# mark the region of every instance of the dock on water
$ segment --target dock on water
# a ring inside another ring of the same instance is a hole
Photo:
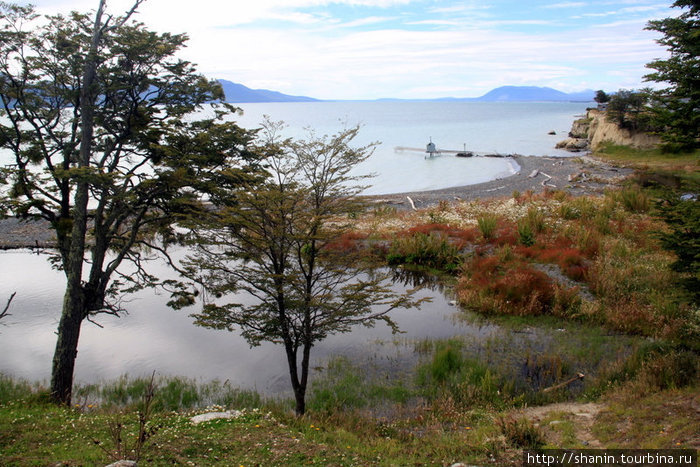
[[[434,151],[429,151],[422,148],[399,146],[394,147],[394,152],[409,152],[428,153],[430,156],[446,154],[464,157],[482,157],[505,158],[518,156],[515,154],[507,154],[491,153],[471,151],[446,149],[434,149]]]

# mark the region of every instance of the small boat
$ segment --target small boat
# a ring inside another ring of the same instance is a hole
[[[474,153],[473,152],[465,151],[463,152],[458,152],[456,153],[456,157],[473,157],[474,155]]]

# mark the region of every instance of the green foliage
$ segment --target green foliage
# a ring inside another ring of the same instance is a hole
[[[525,246],[531,246],[535,244],[536,234],[543,232],[545,228],[545,222],[544,217],[541,211],[532,205],[528,210],[527,215],[518,221],[517,226],[518,239],[519,243]]]
[[[663,246],[676,254],[677,258],[672,265],[673,270],[683,273],[682,284],[696,304],[700,303],[700,202],[694,199],[682,200],[675,194],[667,194],[665,198],[659,203],[658,208],[662,218],[669,227],[669,231],[659,234]]]
[[[414,306],[410,295],[397,295],[390,287],[388,273],[371,270],[346,251],[339,252],[331,246],[349,232],[352,222],[341,222],[365,204],[356,196],[365,188],[358,184],[367,177],[352,175],[353,169],[371,155],[375,144],[355,148],[352,142],[359,132],[359,127],[348,128],[332,136],[316,137],[312,132],[308,139],[282,140],[279,136],[281,123],[264,122],[256,151],[261,154],[270,174],[267,178],[248,181],[245,192],[238,191],[239,179],[226,179],[227,170],[217,171],[212,179],[212,199],[219,209],[206,216],[198,216],[188,219],[193,230],[190,241],[195,253],[185,260],[186,274],[220,300],[215,303],[206,303],[200,313],[195,314],[195,324],[216,329],[240,329],[242,335],[252,346],[268,341],[283,344],[296,400],[296,413],[304,414],[311,348],[331,334],[346,332],[355,324],[371,325],[379,320],[396,329],[388,314],[391,309]],[[237,304],[239,291],[253,298],[245,305]]]
[[[183,34],[155,33],[131,18],[140,1],[123,17],[113,17],[104,10],[105,0],[101,0],[95,15],[80,14],[41,18],[30,8],[0,2],[0,109],[0,148],[11,155],[13,164],[0,177],[10,186],[0,194],[0,210],[19,217],[44,219],[55,230],[57,241],[54,260],[66,275],[66,295],[58,330],[52,372],[51,393],[56,401],[69,404],[79,331],[84,319],[103,313],[119,314],[122,295],[150,286],[165,285],[144,269],[144,261],[156,255],[142,255],[141,250],[159,251],[178,238],[173,225],[186,214],[204,211],[200,193],[218,182],[202,175],[226,166],[228,177],[240,181],[257,174],[253,155],[244,148],[253,135],[225,118],[237,109],[220,101],[223,96],[220,85],[198,74],[194,66],[176,57],[188,38]],[[191,117],[206,104],[213,109],[208,118],[196,120]],[[118,274],[125,263],[133,267],[129,274]],[[171,281],[170,288],[182,285]]]
[[[440,348],[435,352],[432,363],[430,366],[430,373],[433,380],[438,383],[444,383],[452,375],[460,371],[464,365],[464,361],[460,349],[448,344],[447,346]]]
[[[529,223],[524,220],[519,221],[517,226],[518,238],[519,243],[525,246],[530,246],[534,245],[535,241],[535,235]]]
[[[626,90],[622,89],[611,96],[607,108],[607,118],[615,123],[620,127],[635,131],[648,131],[652,128],[651,123],[651,116],[647,107],[650,98],[649,91],[645,90],[639,91]]]
[[[457,247],[451,244],[448,239],[444,235],[437,232],[433,232],[426,234],[418,232],[414,234],[397,238],[393,241],[387,254],[387,260],[390,265],[403,264],[407,264],[423,266],[449,272],[455,271],[461,263],[461,258]]]
[[[670,54],[668,58],[655,60],[646,65],[656,71],[645,76],[646,80],[665,84],[666,88],[654,93],[655,104],[653,109],[655,125],[661,128],[661,136],[665,143],[665,148],[671,151],[690,150],[700,147],[700,88],[698,84],[700,76],[700,7],[695,0],[678,0],[673,3],[673,7],[683,9],[679,15],[659,20],[653,20],[648,23],[647,29],[659,32],[664,36],[656,42],[666,47]]]
[[[0,373],[0,404],[5,404],[11,401],[24,398],[33,392],[34,388],[29,382],[23,380],[19,380]]]
[[[502,408],[512,403],[513,388],[512,384],[508,384],[484,363],[478,360],[464,357],[461,342],[456,340],[436,341],[433,345],[434,351],[431,361],[418,367],[417,376],[417,382],[424,394],[435,400],[440,401],[446,398],[463,409],[477,405],[485,405]]]
[[[537,449],[541,447],[545,444],[544,437],[541,431],[536,427],[528,419],[524,418],[517,419],[511,416],[505,417],[497,417],[496,424],[500,431],[513,446],[524,449]]]
[[[353,409],[362,408],[375,403],[385,404],[389,402],[405,403],[410,397],[415,395],[415,391],[400,382],[378,381],[369,380],[360,367],[351,364],[347,358],[339,357],[331,360],[326,367],[325,371],[316,376],[311,386],[308,404],[308,408],[316,413],[336,414],[340,412],[348,412]]]
[[[639,213],[646,212],[649,210],[651,204],[649,198],[646,193],[637,187],[627,187],[620,191],[619,194],[620,200],[625,209],[631,212]]]
[[[477,219],[477,223],[480,231],[485,239],[492,239],[495,233],[498,223],[498,219],[496,216],[489,214],[484,214]]]
[[[594,99],[597,103],[605,103],[609,101],[611,97],[602,90],[597,90]]]

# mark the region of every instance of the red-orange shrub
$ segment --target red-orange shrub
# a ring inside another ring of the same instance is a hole
[[[357,251],[359,248],[359,241],[367,239],[367,234],[352,231],[344,233],[341,236],[325,245],[325,249],[335,252],[344,252]]]

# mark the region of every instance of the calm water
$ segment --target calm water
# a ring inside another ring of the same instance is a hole
[[[322,103],[287,103],[241,104],[244,114],[236,120],[246,128],[258,128],[266,114],[274,121],[283,121],[289,126],[287,135],[296,137],[305,136],[305,128],[313,128],[317,135],[333,134],[345,127],[360,124],[362,128],[356,142],[362,145],[374,142],[381,142],[374,155],[359,168],[358,173],[376,173],[367,194],[382,194],[453,187],[478,183],[509,175],[519,168],[510,161],[490,158],[465,159],[447,155],[426,160],[424,150],[431,137],[438,149],[453,150],[468,150],[480,153],[491,153],[533,155],[571,155],[564,151],[553,149],[556,143],[565,138],[576,116],[586,112],[587,103],[531,103],[511,102],[501,103],[429,102],[326,102]],[[397,147],[417,148],[421,151],[396,151]],[[549,135],[549,131],[555,131],[557,135]]]
[[[507,175],[518,168],[506,159],[463,159],[448,155],[426,160],[422,152],[395,152],[397,146],[424,148],[430,137],[442,149],[462,149],[464,144],[471,151],[547,155],[559,154],[552,148],[567,132],[575,115],[583,113],[587,104],[549,103],[429,103],[421,102],[375,103],[333,103],[245,104],[240,123],[249,128],[257,127],[265,115],[287,122],[289,136],[303,136],[306,127],[313,127],[318,135],[335,133],[347,125],[363,124],[357,144],[381,141],[381,146],[360,170],[378,174],[370,194],[448,187],[480,182]],[[181,375],[195,378],[229,380],[235,385],[255,388],[265,393],[278,393],[287,389],[289,384],[282,347],[268,344],[252,349],[235,333],[196,328],[188,315],[197,309],[174,311],[165,306],[168,296],[149,289],[130,297],[124,306],[130,313],[124,318],[104,317],[99,320],[104,329],[85,322],[81,336],[76,371],[77,381],[92,382],[115,378],[126,373],[133,376],[148,375],[155,369],[161,374]],[[11,316],[0,322],[0,372],[34,380],[46,380],[49,375],[65,281],[63,274],[50,268],[45,257],[25,250],[0,252],[0,306],[14,290],[17,295],[12,305]],[[405,334],[394,336],[384,324],[370,329],[361,327],[348,334],[331,337],[314,348],[312,365],[320,365],[334,354],[350,356],[355,360],[391,367],[409,366],[416,361],[411,342],[425,338],[447,338],[453,336],[469,336],[478,355],[493,334],[503,332],[493,325],[469,324],[455,318],[457,311],[440,291],[425,289],[418,296],[432,296],[434,301],[419,310],[398,310],[392,314]],[[164,266],[154,265],[153,273],[163,276],[171,274]],[[549,339],[538,334],[534,339],[540,345]],[[395,289],[400,292],[406,287],[398,280]],[[556,136],[547,135],[554,129]]]
[[[154,369],[160,374],[179,375],[206,380],[230,380],[234,386],[253,387],[265,393],[277,393],[287,390],[289,385],[283,347],[269,344],[250,349],[246,341],[235,333],[194,327],[189,314],[198,311],[196,306],[176,312],[166,306],[168,296],[151,290],[137,293],[124,305],[130,314],[122,318],[103,316],[98,321],[104,328],[85,322],[80,339],[76,375],[78,381],[91,382],[114,378],[127,373],[133,376],[149,375]],[[26,250],[0,251],[0,297],[9,296],[8,290],[18,292],[11,308],[12,316],[5,319],[0,327],[0,372],[32,380],[48,380],[65,280],[63,274],[50,268],[44,255],[37,255]],[[490,336],[497,328],[489,325],[468,324],[454,319],[458,311],[441,292],[423,288],[416,297],[433,296],[433,301],[420,309],[396,310],[392,315],[405,334],[393,335],[387,325],[379,324],[373,328],[358,327],[348,334],[332,336],[314,348],[312,366],[322,365],[332,355],[343,355],[365,363],[368,356],[376,363],[411,359],[412,347],[393,343],[422,338],[446,338],[458,335],[471,335],[477,340]],[[173,274],[165,266],[154,262],[149,271],[164,278]],[[395,285],[397,292],[413,287],[398,280]]]

